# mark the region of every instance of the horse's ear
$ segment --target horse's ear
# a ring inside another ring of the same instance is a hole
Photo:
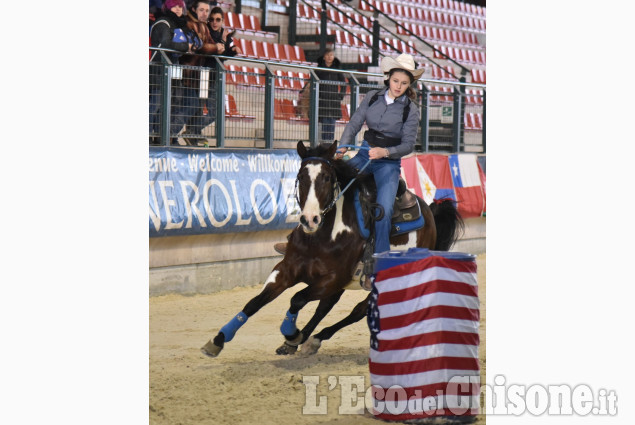
[[[303,141],[299,140],[297,146],[297,151],[299,155],[302,159],[306,158],[307,154],[307,151]]]
[[[337,148],[337,140],[335,140],[330,146],[328,150],[328,158],[333,158],[336,152]]]

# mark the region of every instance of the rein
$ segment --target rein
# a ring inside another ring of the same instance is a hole
[[[352,179],[343,190],[339,191],[339,182],[335,182],[334,189],[335,191],[340,192],[334,198],[320,213],[321,217],[327,213],[334,207],[336,203],[350,187],[357,178],[362,172],[370,163],[372,159],[368,159],[368,161],[364,165],[359,171],[357,176]],[[314,160],[318,160],[324,162],[333,168],[333,166],[329,160],[324,158],[318,157],[308,157],[303,160],[302,164],[307,161]],[[362,149],[369,150],[370,148],[364,146],[344,145],[340,145],[340,147],[344,147],[352,149]],[[296,178],[296,190],[298,180]],[[297,198],[297,192],[296,194],[296,200]],[[299,205],[299,199],[298,202]]]

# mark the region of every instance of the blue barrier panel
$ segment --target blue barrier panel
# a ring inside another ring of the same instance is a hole
[[[301,162],[296,150],[278,149],[274,150],[228,149],[210,151],[197,149],[149,147],[149,233],[150,237],[288,229],[296,227],[299,217],[299,208],[294,195],[295,181]]]

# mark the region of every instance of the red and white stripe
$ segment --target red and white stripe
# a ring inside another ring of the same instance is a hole
[[[375,283],[378,291],[379,331],[377,335],[377,349],[370,349],[369,368],[375,406],[384,406],[382,410],[373,412],[378,418],[389,420],[402,420],[434,416],[475,415],[479,413],[480,375],[478,355],[479,337],[479,304],[475,262],[450,259],[439,256],[431,256],[423,259],[392,267],[378,272]],[[435,402],[432,409],[429,403],[422,403],[424,397],[435,397]],[[400,386],[404,391],[388,391],[393,386]],[[391,402],[385,399],[387,390]]]

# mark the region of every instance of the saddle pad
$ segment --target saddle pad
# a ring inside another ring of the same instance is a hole
[[[396,223],[394,222],[392,223],[391,232],[391,236],[402,235],[400,234],[408,233],[415,230],[419,229],[423,227],[425,222],[422,214],[419,218],[413,221],[401,222]]]
[[[359,198],[359,191],[355,189],[354,203],[358,224],[360,231],[361,236],[366,240],[370,236],[370,232],[368,228],[365,227],[364,219]]]

